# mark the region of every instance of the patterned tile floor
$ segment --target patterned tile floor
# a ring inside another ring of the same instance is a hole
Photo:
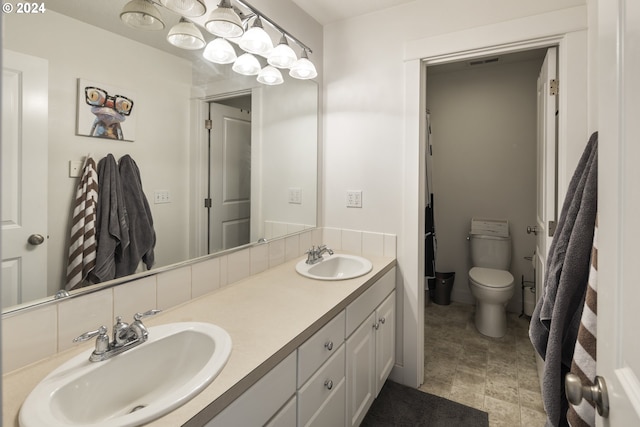
[[[500,339],[486,337],[480,334],[475,327],[473,318],[474,306],[454,302],[450,305],[444,306],[429,302],[425,309],[425,380],[420,389],[427,392],[485,411],[489,414],[490,427],[527,427],[544,426],[545,418],[536,366],[534,350],[528,338],[528,320],[512,313],[508,313],[508,330],[506,335]]]

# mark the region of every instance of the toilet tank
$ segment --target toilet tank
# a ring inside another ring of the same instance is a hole
[[[475,267],[491,268],[503,270],[509,270],[511,259],[511,241],[510,237],[505,237],[477,234],[470,233],[469,237],[470,243],[470,248],[472,264]]]
[[[510,266],[511,258],[511,241],[508,220],[479,218],[473,218],[471,224],[471,230],[469,236],[471,258],[473,267],[481,267],[508,270]]]

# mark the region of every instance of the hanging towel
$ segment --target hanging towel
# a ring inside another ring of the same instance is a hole
[[[597,203],[597,131],[591,137],[570,182],[555,234],[548,254],[543,294],[537,303],[530,324],[529,335],[534,348],[544,360],[542,384],[542,396],[547,418],[546,425],[555,427],[568,425],[566,417],[568,403],[564,391],[564,376],[570,371],[586,291],[590,267],[590,257],[593,241]]]
[[[69,245],[69,252],[67,270],[66,291],[81,287],[87,284],[86,280],[89,273],[94,269],[96,262],[96,207],[98,199],[98,177],[95,160],[91,156],[87,156],[84,163],[82,175],[76,190],[76,195],[74,203]]]
[[[122,258],[116,264],[116,276],[120,277],[134,273],[141,260],[150,270],[154,263],[154,249],[156,242],[156,237],[150,208],[143,190],[139,168],[135,162],[128,154],[119,159],[119,169],[122,182],[123,196],[129,223],[129,238],[130,244],[124,249]]]
[[[585,301],[571,368],[571,372],[579,377],[583,385],[593,386],[596,375],[597,311],[597,259],[598,255],[597,246],[597,217],[591,260],[591,265]],[[584,398],[578,406],[570,405],[567,417],[569,424],[573,427],[595,427],[595,405]]]
[[[98,198],[96,228],[97,244],[96,265],[90,276],[91,283],[99,283],[116,278],[116,262],[122,258],[122,253],[129,244],[129,228],[126,209],[124,204],[122,188],[118,167],[112,154],[109,154],[99,162],[97,170],[100,187]]]

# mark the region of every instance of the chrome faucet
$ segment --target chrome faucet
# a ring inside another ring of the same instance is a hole
[[[153,309],[143,313],[136,313],[134,316],[134,321],[130,324],[123,322],[120,316],[116,317],[116,323],[113,328],[113,339],[110,343],[106,325],[102,326],[96,330],[87,332],[74,339],[73,342],[82,342],[90,339],[96,337],[96,343],[95,348],[89,358],[90,362],[96,362],[103,361],[122,353],[143,343],[148,340],[148,331],[146,327],[142,322],[142,319],[158,313],[162,311]]]
[[[328,253],[329,255],[333,255],[334,251],[325,245],[321,245],[317,247],[314,246],[305,253],[308,255],[306,262],[306,264],[314,264],[319,262],[323,260],[323,254]]]

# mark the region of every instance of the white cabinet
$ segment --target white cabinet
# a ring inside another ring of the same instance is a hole
[[[347,331],[361,319],[364,313],[368,314],[346,341],[347,414],[346,423],[348,427],[360,425],[364,417],[388,376],[393,366],[395,358],[395,269],[392,269],[353,303],[347,307]]]
[[[292,353],[207,424],[206,427],[262,426],[271,427],[339,427],[359,425],[389,374],[395,362],[395,266],[301,345]]]
[[[273,418],[277,418],[282,413],[286,417],[286,410],[291,398],[295,399],[296,375],[296,352],[294,351],[286,358],[222,411],[204,426],[209,427],[233,427],[262,426],[266,424]],[[274,425],[280,426],[289,425],[277,420]]]

